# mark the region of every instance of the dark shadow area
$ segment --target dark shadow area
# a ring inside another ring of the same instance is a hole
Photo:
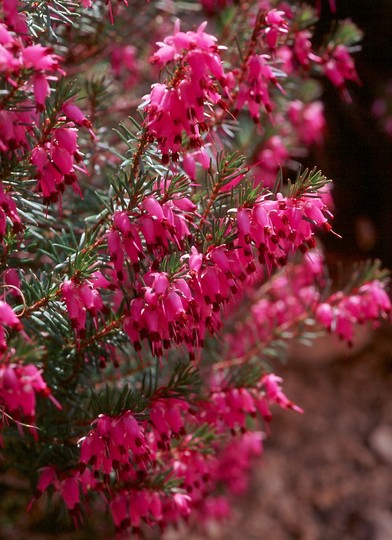
[[[325,87],[324,98],[328,128],[325,147],[319,150],[314,157],[314,162],[330,177],[335,181],[334,197],[336,204],[336,214],[334,229],[344,235],[342,241],[331,237],[327,239],[327,244],[332,250],[345,255],[381,258],[386,266],[392,267],[392,238],[391,231],[392,209],[392,139],[385,134],[377,123],[371,112],[373,103],[392,76],[392,34],[389,29],[392,18],[392,3],[388,0],[376,0],[370,3],[365,0],[338,0],[336,18],[349,18],[361,28],[364,33],[361,51],[355,55],[357,69],[361,82],[361,86],[349,85],[349,92],[352,99],[351,103],[343,102],[338,92],[326,82]],[[324,2],[320,25],[320,34],[326,32],[334,18]]]

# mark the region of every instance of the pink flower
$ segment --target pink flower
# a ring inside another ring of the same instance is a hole
[[[60,488],[59,490],[68,509],[72,512],[76,512],[80,503],[80,492],[79,483],[76,477],[70,476],[60,482]]]
[[[189,495],[185,495],[180,493],[176,493],[173,497],[173,502],[175,507],[178,511],[181,516],[184,517],[188,516],[191,512],[191,506],[190,508],[191,499]]]
[[[21,331],[23,327],[22,324],[17,316],[10,306],[4,301],[0,301],[0,351],[4,351],[8,348],[5,339],[5,325],[18,331]]]
[[[262,387],[265,389],[266,394],[266,398],[270,401],[276,402],[280,407],[285,408],[292,409],[299,413],[303,413],[303,409],[302,409],[290,401],[282,391],[280,384],[283,380],[281,378],[273,374],[263,375],[261,382]]]
[[[355,68],[354,62],[346,46],[339,43],[333,50],[324,60],[324,64],[323,65],[325,74],[336,87],[343,91],[344,91],[346,81],[353,81],[359,84],[359,78]],[[346,98],[348,99],[347,93],[345,93]]]
[[[327,303],[322,303],[317,307],[316,316],[317,320],[324,326],[328,329],[331,329],[332,323],[334,316],[333,309],[331,305]]]
[[[54,54],[52,54],[50,49],[41,45],[37,44],[26,47],[22,51],[22,55],[24,63],[24,67],[31,69],[38,70],[57,71],[59,67],[59,63],[60,57]]]
[[[70,101],[68,101],[63,105],[62,109],[68,120],[73,122],[78,125],[88,127],[86,128],[91,128],[92,124],[78,107]]]
[[[110,510],[116,530],[119,531],[124,530],[131,526],[131,522],[129,516],[129,505],[126,497],[124,494],[120,493],[110,501]]]
[[[7,229],[7,217],[12,226],[12,230],[15,234],[19,233],[23,230],[23,226],[21,220],[19,216],[15,202],[9,194],[4,192],[2,184],[0,182],[0,240],[2,241],[6,233]]]
[[[300,141],[307,145],[314,143],[318,144],[322,142],[326,123],[322,103],[317,101],[307,104],[295,99],[289,106],[288,113],[290,121],[297,131],[297,134]]]
[[[4,46],[0,44],[0,72],[8,73],[18,69],[19,63],[16,57],[8,50]]]
[[[271,113],[273,107],[269,91],[271,84],[275,86],[283,93],[283,87],[279,84],[269,63],[270,58],[266,55],[262,55],[252,54],[247,61],[247,68],[245,81],[240,86],[236,104],[236,109],[241,110],[244,105],[247,105],[251,116],[254,122],[258,124],[260,117],[260,105],[264,106],[267,113]]]
[[[353,340],[355,325],[369,322],[376,326],[378,325],[380,319],[390,317],[391,309],[391,302],[384,288],[384,284],[379,280],[375,279],[362,285],[357,291],[347,295],[340,291],[332,295],[323,303],[319,305],[316,311],[316,317],[318,322],[329,330],[336,333],[340,338],[346,341],[351,345]]]
[[[33,83],[34,87],[34,95],[37,107],[38,110],[43,111],[45,102],[50,93],[50,87],[47,78],[41,73],[40,73],[36,75],[35,74]]]
[[[51,485],[54,490],[60,494],[68,510],[72,516],[76,528],[79,524],[80,520],[80,515],[81,490],[85,491],[85,483],[87,479],[85,474],[81,474],[76,470],[67,471],[65,475],[51,466],[47,466],[40,469],[36,492],[34,497],[30,502],[27,509],[29,512],[36,499],[40,497]],[[94,485],[95,482],[90,483]]]
[[[285,143],[282,137],[278,135],[272,135],[266,142],[257,157],[257,162],[260,166],[260,174],[263,184],[267,187],[272,188],[276,178],[277,173],[281,167],[284,167],[289,157],[289,152]]]
[[[146,113],[145,124],[152,140],[157,142],[161,152],[163,164],[171,160],[176,161],[184,148],[183,141],[183,135],[189,137],[189,144],[191,148],[201,148],[204,144],[201,134],[208,129],[205,108],[217,105],[224,108],[224,103],[217,89],[216,80],[225,87],[226,81],[215,37],[204,32],[206,22],[199,26],[197,32],[181,32],[177,21],[174,34],[158,44],[160,48],[150,60],[162,66],[172,61],[177,61],[181,63],[181,68],[177,77],[167,83],[153,85],[151,93],[146,97],[142,106]]]
[[[86,172],[86,170],[81,162],[81,155],[78,151],[77,138],[77,131],[72,124],[66,124],[60,128],[53,130],[51,138],[42,146],[37,146],[32,150],[31,157],[32,164],[37,168],[39,187],[46,203],[61,201],[61,196],[65,188],[65,184],[71,184],[76,193],[80,195],[80,190],[77,182],[76,171]]]
[[[217,469],[215,473],[220,482],[223,482],[231,492],[237,495],[243,494],[248,487],[249,478],[247,474],[255,459],[261,455],[263,451],[263,443],[262,445],[263,433],[257,432],[247,432],[234,438],[221,450],[217,464]]]
[[[10,415],[17,421],[23,421],[31,424],[30,430],[35,438],[37,438],[37,432],[34,426],[36,418],[36,394],[50,399],[57,408],[61,410],[61,406],[51,393],[44,380],[41,375],[42,371],[32,364],[25,364],[19,363],[6,363],[0,366],[0,400],[4,405],[6,412]]]
[[[9,28],[18,34],[25,37],[29,36],[29,31],[26,22],[26,17],[25,13],[19,12],[18,7],[18,0],[3,0],[3,6],[2,6],[4,17],[5,22]]]
[[[265,18],[266,27],[264,31],[266,40],[268,46],[271,50],[275,50],[278,40],[280,34],[288,34],[288,24],[283,11],[273,9],[268,11]]]
[[[311,62],[319,63],[321,59],[313,53],[311,40],[312,34],[307,30],[303,30],[295,33],[294,40],[294,50],[293,50],[295,57],[299,64],[305,67],[309,66]]]
[[[136,48],[130,45],[124,46],[116,46],[111,55],[111,66],[115,77],[124,80],[124,84],[127,89],[131,89],[138,83],[139,77],[139,67],[137,61],[137,53]]]
[[[210,165],[210,158],[204,148],[200,148],[200,149],[190,152],[185,153],[183,156],[183,160],[182,165],[184,170],[192,180],[196,180],[196,164],[200,164],[204,170],[208,169]]]
[[[130,411],[126,411],[118,417],[112,417],[102,414],[91,424],[94,426],[87,436],[80,440],[81,448],[80,461],[83,466],[91,466],[93,470],[100,471],[105,474],[110,474],[111,471],[121,469],[128,469],[131,458],[140,463],[149,460],[149,454],[145,438],[143,429],[138,423]]]
[[[78,284],[71,280],[66,280],[61,286],[61,293],[66,305],[69,317],[74,328],[79,336],[84,336],[87,314],[88,312],[92,318],[96,318],[98,314],[104,311],[104,305],[98,289],[97,288],[99,281],[94,279],[90,279]]]

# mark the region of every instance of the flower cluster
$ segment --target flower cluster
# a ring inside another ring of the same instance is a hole
[[[236,103],[236,111],[241,110],[246,104],[253,120],[256,124],[260,122],[260,105],[264,106],[267,113],[271,112],[273,108],[269,89],[272,85],[283,91],[282,87],[279,83],[271,66],[268,62],[270,57],[264,54],[252,54],[247,61],[244,80],[240,86]],[[235,81],[236,72],[232,78]]]
[[[0,103],[0,156],[7,161],[14,154],[21,163],[25,160],[35,167],[38,180],[38,189],[42,194],[45,203],[58,201],[67,184],[72,184],[76,192],[80,194],[76,179],[75,170],[85,171],[77,142],[78,132],[74,125],[90,125],[78,108],[70,103],[64,103],[61,110],[53,110],[49,118],[44,115],[47,99],[52,93],[51,84],[66,73],[60,68],[61,58],[48,47],[33,43],[25,21],[25,15],[18,12],[18,0],[7,0],[3,6],[4,22],[0,22],[0,75],[4,83],[3,97]],[[13,224],[13,231],[17,232],[21,228],[13,200],[8,195],[1,198],[8,199],[8,204],[3,203],[2,208]],[[3,182],[9,179],[5,176],[0,187],[3,192]],[[74,112],[79,111],[79,115]]]
[[[36,420],[36,404],[37,396],[48,398],[54,403],[56,407],[61,408],[60,404],[56,400],[42,377],[42,370],[31,364],[24,365],[19,363],[4,361],[4,357],[0,368],[0,405],[3,409],[3,413],[17,423],[18,426],[21,430],[21,422],[28,424],[28,426],[33,436],[37,439]]]
[[[275,339],[283,336],[287,333],[294,336],[302,324],[310,331],[320,326],[337,335],[351,345],[353,344],[355,327],[361,324],[369,323],[375,327],[379,325],[381,320],[390,320],[391,302],[385,290],[385,283],[376,278],[366,280],[350,293],[339,291],[324,299],[326,284],[323,256],[315,250],[310,252],[299,262],[291,263],[282,271],[277,272],[261,289],[262,295],[257,291],[251,297],[248,308],[249,314],[236,324],[234,334],[229,325],[226,333],[227,349],[226,363],[246,363],[249,354],[255,354]]]
[[[276,266],[284,265],[287,261],[287,255],[298,249],[304,253],[315,246],[314,228],[322,228],[326,231],[332,230],[329,221],[331,214],[319,196],[311,197],[306,195],[295,197],[285,197],[280,193],[273,199],[265,195],[251,208],[239,208],[237,212],[237,221],[240,245],[245,246],[252,243],[257,247],[259,255],[259,262],[266,265],[270,270]]]
[[[2,23],[0,25],[0,51],[1,57],[0,72],[8,88],[8,97],[6,93],[5,103],[10,100],[10,94],[15,95],[16,92],[24,91],[28,91],[32,92],[33,102],[37,110],[43,110],[45,101],[50,93],[50,86],[48,80],[55,78],[60,71],[59,65],[60,57],[54,53],[48,48],[38,44],[26,45],[18,35],[8,29],[6,25]],[[13,124],[18,122],[18,116],[12,116],[10,111],[8,111]],[[15,8],[18,3],[15,1]]]
[[[172,275],[166,272],[148,271],[132,284],[133,294],[137,296],[131,300],[129,312],[124,319],[124,329],[137,350],[141,350],[141,342],[147,339],[153,354],[160,357],[165,349],[184,344],[191,356],[204,345],[206,331],[214,335],[221,327],[221,313],[236,299],[236,294],[244,288],[248,276],[255,275],[263,265],[269,271],[286,263],[288,254],[297,250],[304,252],[315,246],[314,231],[318,228],[330,229],[329,212],[320,198],[303,196],[285,197],[280,193],[275,197],[271,194],[261,196],[251,205],[239,208],[231,223],[232,231],[237,235],[232,245],[210,246],[205,254],[194,246],[188,251],[184,249],[180,268]],[[177,242],[177,250],[183,248],[183,239],[190,234],[185,222],[192,216],[196,218],[195,206],[187,199],[174,199],[163,204],[153,197],[149,197],[140,204],[146,212],[132,221],[125,212],[115,212],[113,219],[114,226],[108,234],[108,246],[118,279],[125,280],[124,265],[126,260],[139,270],[139,263],[144,257],[144,240],[149,253],[167,253],[169,245],[165,237]]]
[[[113,226],[107,235],[108,247],[119,281],[124,279],[123,269],[124,257],[128,257],[130,263],[137,269],[139,262],[145,258],[142,240],[148,251],[159,259],[169,252],[170,247],[174,245],[183,250],[184,243],[190,236],[189,226],[194,217],[196,206],[187,197],[175,198],[162,204],[152,195],[144,198],[140,206],[140,214],[135,217],[124,211],[118,211],[113,214]]]
[[[66,305],[67,311],[73,327],[76,331],[77,335],[83,336],[86,324],[87,312],[94,318],[99,312],[103,312],[105,308],[98,288],[101,289],[107,288],[109,284],[99,271],[93,274],[91,278],[82,283],[78,283],[73,280],[67,280],[62,283],[61,288],[62,297]]]
[[[176,70],[172,78],[165,83],[154,85],[150,94],[145,97],[144,109],[146,113],[145,128],[150,139],[157,142],[162,155],[162,162],[167,163],[170,159],[177,160],[184,147],[198,148],[204,145],[202,133],[208,130],[206,109],[211,108],[215,105],[225,108],[217,83],[225,87],[226,80],[215,36],[205,33],[206,22],[199,26],[196,32],[181,32],[177,21],[174,34],[166,38],[163,43],[158,43],[160,49],[151,57],[150,61],[162,67],[171,62],[175,62]]]
[[[228,388],[214,381],[210,400],[206,405],[204,413],[206,420],[210,423],[217,426],[220,431],[225,432],[228,428],[234,432],[238,429],[242,431],[246,431],[246,422],[248,416],[255,416],[258,412],[266,422],[271,421],[272,416],[269,409],[269,403],[274,402],[283,408],[289,408],[300,412],[304,411],[289,401],[282,391],[279,383],[283,380],[272,374],[268,374],[263,376],[254,388]]]
[[[34,502],[51,486],[60,494],[64,502],[74,521],[76,528],[79,524],[81,519],[80,513],[81,509],[81,493],[85,495],[97,484],[90,470],[86,469],[83,473],[75,470],[70,473],[60,473],[52,466],[47,466],[39,469],[39,476],[34,496],[27,509],[30,510]]]
[[[266,346],[269,342],[283,333],[291,330],[306,319],[310,317],[320,302],[321,292],[325,286],[325,281],[322,255],[315,250],[311,250],[299,263],[291,263],[282,271],[277,272],[261,290],[262,294],[257,291],[252,297],[248,315],[236,324],[236,332],[226,332],[227,347],[229,354],[228,360],[233,359],[245,359],[249,351],[259,350]]]
[[[260,166],[263,181],[268,185],[272,186],[279,168],[292,165],[292,158],[303,157],[303,145],[321,144],[323,137],[325,122],[322,104],[316,100],[317,92],[307,97],[293,100],[290,95],[290,85],[286,83],[292,78],[313,72],[326,76],[349,100],[349,95],[346,86],[348,81],[359,82],[348,45],[342,41],[338,46],[333,40],[317,49],[312,45],[313,27],[304,23],[309,14],[287,3],[279,3],[279,9],[275,8],[275,3],[268,0],[262,3],[262,8],[252,22],[253,31],[246,55],[240,58],[234,68],[227,71],[227,84],[232,112],[236,117],[243,116],[246,109],[263,134],[265,125],[273,124],[273,131],[267,130],[260,140],[257,150],[253,151],[255,165]]]
[[[352,81],[359,82],[359,78],[356,71],[353,59],[348,49],[345,45],[338,45],[333,50],[323,61],[323,68],[325,74],[335,86],[341,90],[345,90],[346,81]]]
[[[380,318],[389,318],[391,311],[391,301],[386,292],[384,283],[376,279],[365,283],[356,291],[351,294],[346,295],[341,292],[336,293],[329,297],[326,301],[319,304],[316,311],[316,317],[319,323],[335,334],[352,345],[355,325],[362,324],[369,321],[374,326],[378,326]]]
[[[80,462],[84,465],[90,464],[93,470],[101,472],[108,475],[114,470],[125,469],[129,468],[130,456],[129,452],[132,451],[132,455],[133,461],[140,464],[146,462],[149,458],[143,431],[134,417],[131,413],[127,413],[118,418],[112,418],[102,414],[94,423],[94,429],[81,441],[81,447]]]
[[[40,472],[35,499],[51,486],[59,493],[76,521],[84,500],[91,492],[102,493],[105,497],[110,493],[108,504],[117,532],[130,528],[137,531],[143,521],[153,525],[175,524],[193,512],[204,520],[210,516],[223,517],[228,514],[228,502],[222,497],[217,499],[213,494],[215,488],[224,483],[232,493],[239,493],[246,488],[247,473],[253,460],[262,453],[262,443],[263,435],[261,431],[247,431],[244,416],[255,419],[257,412],[268,424],[271,419],[269,408],[272,403],[301,412],[300,408],[289,401],[282,391],[279,377],[271,374],[262,377],[254,388],[239,388],[229,387],[216,378],[211,387],[209,399],[196,399],[192,406],[183,400],[171,397],[163,397],[166,388],[160,388],[156,396],[151,399],[148,419],[139,419],[129,410],[115,416],[102,414],[92,422],[90,432],[80,440],[80,462],[78,467],[63,474],[52,467],[44,467]],[[148,479],[163,473],[178,487],[170,496],[167,491],[158,487],[154,489]],[[214,440],[209,453],[205,452],[203,432],[208,426],[211,435],[215,432]],[[227,427],[232,427],[232,433],[227,437]],[[117,483],[112,483],[114,473]]]
[[[323,112],[323,106],[321,102],[317,101],[307,104],[305,104],[299,100],[293,100],[290,104],[288,110],[288,116],[290,123],[294,126],[299,142],[308,145],[315,143],[318,144],[322,142],[322,137],[325,127],[325,120]]]
[[[71,122],[51,131],[51,138],[43,144],[34,147],[31,154],[31,163],[36,167],[38,176],[39,189],[42,193],[44,203],[57,202],[65,188],[65,184],[71,184],[75,192],[80,194],[80,190],[78,186],[75,170],[86,171],[81,161],[82,157],[78,150],[77,138],[78,134],[77,130]]]
[[[110,512],[117,535],[129,529],[137,534],[144,524],[165,528],[183,520],[201,523],[229,515],[231,495],[245,491],[252,462],[263,453],[263,440],[269,432],[273,406],[303,412],[283,393],[281,377],[267,371],[263,359],[286,338],[286,330],[301,332],[301,322],[312,322],[351,341],[352,325],[389,316],[391,307],[379,274],[370,272],[350,294],[336,293],[325,299],[323,261],[317,249],[316,232],[332,230],[326,178],[316,169],[298,174],[296,181],[284,180],[283,171],[271,189],[278,168],[305,154],[305,145],[320,144],[325,124],[316,75],[325,75],[342,90],[356,76],[345,37],[313,48],[314,10],[298,3],[267,0],[250,2],[202,1],[209,16],[231,5],[222,17],[226,50],[199,20],[193,30],[183,31],[177,21],[172,34],[164,37],[173,20],[163,5],[134,4],[131,14],[123,7],[124,20],[113,20],[112,3],[108,2],[114,28],[98,13],[102,3],[84,0],[72,6],[62,2],[3,1],[0,28],[0,252],[0,275],[4,291],[0,305],[0,403],[5,464],[12,465],[16,449],[23,457],[19,466],[37,487],[32,502],[47,491],[62,499],[77,527],[86,511],[100,508]],[[83,86],[83,110],[90,111],[92,123],[78,106],[79,97],[60,65]],[[108,111],[120,115],[126,105],[132,121],[115,130]],[[133,119],[137,99],[129,92],[118,94],[124,87],[140,95],[151,89],[140,105],[141,123]],[[148,59],[162,74],[153,86],[140,58]],[[83,199],[77,175],[90,173]],[[148,35],[158,41],[155,53],[144,39]],[[88,129],[92,138],[79,139],[79,128]],[[62,56],[46,46],[48,35]],[[95,74],[110,65],[105,81]],[[212,339],[223,331],[221,342]]]

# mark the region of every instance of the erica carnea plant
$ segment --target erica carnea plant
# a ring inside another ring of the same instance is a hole
[[[352,344],[355,326],[389,317],[390,302],[385,289],[385,274],[374,264],[363,265],[341,291],[331,288],[316,234],[332,232],[332,203],[329,180],[316,168],[301,171],[300,164],[310,146],[322,144],[324,127],[321,80],[327,77],[346,100],[350,98],[347,85],[358,80],[351,54],[361,34],[349,20],[337,23],[325,39],[312,40],[319,11],[301,2],[268,0],[248,2],[212,1],[191,2],[4,0],[1,7],[0,40],[0,251],[1,273],[0,329],[0,388],[2,469],[27,479],[31,488],[30,510],[49,494],[53,505],[64,504],[75,526],[82,526],[86,515],[100,511],[111,519],[118,534],[131,535],[146,524],[161,529],[184,520],[200,524],[229,515],[231,494],[246,490],[248,472],[255,457],[260,456],[274,405],[301,412],[282,391],[282,379],[273,373],[289,339],[330,331]]]

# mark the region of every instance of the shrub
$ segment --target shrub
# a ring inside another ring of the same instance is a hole
[[[0,29],[1,115],[0,138],[0,246],[3,298],[0,302],[0,400],[4,467],[28,478],[34,491],[29,508],[47,491],[62,499],[76,527],[81,525],[88,509],[108,509],[117,532],[137,531],[143,523],[162,528],[184,519],[200,523],[228,515],[231,494],[246,490],[247,474],[269,428],[272,404],[301,412],[283,393],[281,378],[270,371],[290,340],[329,331],[352,344],[355,326],[389,317],[390,302],[385,289],[385,275],[375,263],[362,267],[343,290],[331,291],[317,232],[332,233],[330,181],[318,169],[298,169],[309,147],[322,144],[325,125],[320,80],[327,77],[348,100],[347,84],[358,80],[350,51],[360,38],[360,32],[350,21],[342,21],[316,48],[313,37],[318,11],[302,3],[269,0],[249,2],[203,1],[187,5],[182,2],[93,2],[4,0]]]

